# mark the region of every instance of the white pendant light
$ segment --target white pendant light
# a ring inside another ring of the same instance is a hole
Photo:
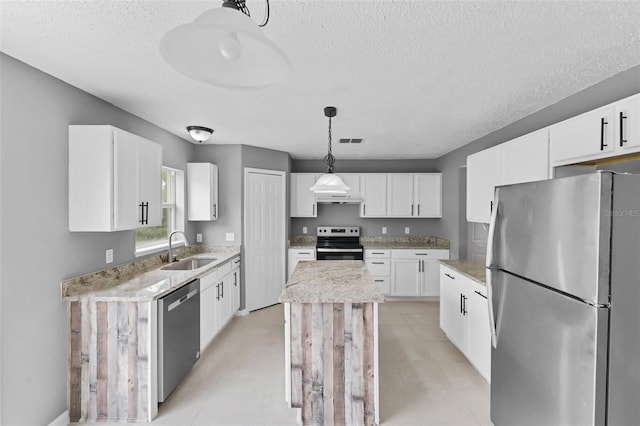
[[[329,118],[328,145],[328,154],[324,157],[324,161],[327,165],[327,173],[320,176],[318,180],[309,190],[317,194],[345,194],[350,188],[342,180],[339,176],[333,173],[333,166],[335,162],[335,158],[332,153],[332,136],[331,119],[337,115],[337,108],[330,106],[324,108],[325,116]]]
[[[209,139],[213,133],[213,129],[201,126],[187,126],[187,130],[192,138],[197,141],[201,143]]]
[[[169,31],[160,41],[160,52],[165,61],[178,71],[200,82],[227,88],[256,88],[270,85],[284,78],[291,71],[291,64],[285,53],[274,43],[266,38],[262,30],[255,21],[244,13],[246,9],[243,2],[225,0],[222,7],[206,11],[190,23],[179,26]],[[237,9],[242,5],[242,11]]]

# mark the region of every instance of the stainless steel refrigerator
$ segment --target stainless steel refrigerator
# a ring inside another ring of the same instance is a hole
[[[491,383],[491,418],[495,426],[532,425],[640,425],[640,175],[599,173],[496,188],[487,252],[487,281],[492,338]]]

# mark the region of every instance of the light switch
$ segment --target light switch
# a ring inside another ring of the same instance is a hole
[[[409,227],[405,227],[405,234],[410,234],[410,229]]]
[[[106,261],[107,264],[112,263],[113,263],[113,249],[107,249],[105,253]]]
[[[203,240],[202,235],[201,233],[197,233],[196,236],[196,242],[200,242],[200,244]]]
[[[382,227],[382,234],[387,234],[387,227]]]
[[[234,233],[226,233],[226,241],[233,241],[235,240],[235,236]]]

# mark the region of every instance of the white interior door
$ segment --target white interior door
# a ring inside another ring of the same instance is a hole
[[[245,189],[244,193],[245,217],[244,247],[245,251],[245,258],[243,262],[245,266],[245,309],[249,311],[258,309],[278,303],[278,299],[285,283],[285,252],[286,248],[285,235],[285,172],[246,168],[245,173]]]

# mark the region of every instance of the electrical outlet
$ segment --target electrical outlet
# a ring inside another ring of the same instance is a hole
[[[226,241],[233,241],[235,240],[235,236],[234,233],[226,233]]]
[[[201,243],[203,240],[202,235],[201,233],[197,233],[196,236],[196,242],[197,242]]]
[[[387,234],[387,227],[382,227],[382,234]]]
[[[410,229],[409,227],[405,227],[404,233],[406,234],[410,234]]]
[[[307,234],[308,230],[308,229],[305,225],[302,229],[302,233],[305,234]]]
[[[113,249],[107,249],[105,252],[106,263],[109,264],[109,263],[113,263]]]

